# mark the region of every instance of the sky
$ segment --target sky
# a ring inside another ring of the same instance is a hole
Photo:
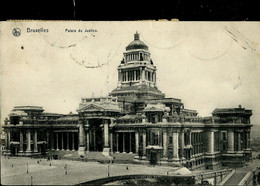
[[[180,98],[184,104],[185,108],[198,110],[199,116],[210,116],[214,108],[232,108],[241,105],[247,109],[253,109],[253,115],[250,120],[254,124],[260,124],[260,31],[260,23],[256,22],[174,22],[164,21],[160,22],[154,21],[120,22],[84,22],[80,21],[48,22],[41,21],[25,22],[19,21],[13,22],[0,22],[1,94],[1,124],[15,106],[27,105],[42,106],[46,112],[63,113],[76,112],[82,97],[105,96],[117,86],[117,68],[121,61],[126,47],[134,38],[136,31],[140,34],[140,39],[148,45],[152,60],[157,67],[157,87],[169,97]],[[48,33],[40,32],[27,32],[27,28],[34,29],[48,29]],[[22,31],[19,37],[12,36],[12,31],[16,27]],[[69,32],[65,30],[74,29],[77,32]],[[98,32],[84,32],[92,29]],[[83,32],[78,32],[79,28]]]

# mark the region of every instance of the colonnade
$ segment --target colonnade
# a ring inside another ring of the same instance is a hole
[[[146,53],[135,52],[133,53],[129,53],[125,54],[125,56],[126,62],[133,61],[149,61],[150,57],[150,55]]]
[[[135,145],[136,139],[135,132],[133,131],[129,132],[116,132],[115,135],[115,143],[113,143],[113,136],[114,136],[111,132],[111,141],[110,139],[111,145],[111,150],[112,152],[115,148],[115,152],[118,153],[122,152],[123,153],[130,153],[130,154],[134,153],[138,153],[138,149],[139,147],[136,148],[136,143]],[[115,147],[112,145],[115,144]]]
[[[250,149],[251,148],[250,145],[250,132],[246,131],[240,131],[228,130],[228,152],[241,151],[246,149]],[[242,132],[245,136],[243,140],[242,140],[241,136]],[[242,143],[245,143],[243,147],[242,148]],[[235,135],[237,136],[235,140]]]
[[[147,132],[136,131],[133,131],[129,132],[116,132],[115,135],[115,149],[117,153],[121,152],[122,153],[136,153],[136,157],[139,157],[140,153],[141,153],[144,158],[147,154],[146,153],[146,149],[148,145],[153,145],[151,135],[149,135],[151,139],[147,139]],[[163,158],[164,160],[168,160],[169,154],[169,148],[173,148],[171,150],[173,153],[173,157],[172,155],[173,160],[178,160],[179,158],[179,133],[177,132],[173,132],[163,131],[162,136],[163,134],[163,139],[162,143],[158,143],[157,145],[163,147]],[[171,146],[169,146],[169,135],[173,136],[172,137]],[[134,140],[131,139],[134,138]]]
[[[201,154],[203,150],[201,145],[202,141],[202,133],[190,132],[188,144],[185,143],[184,135],[185,131],[173,131],[173,132],[166,130],[158,131],[158,143],[154,144],[154,139],[151,139],[150,131],[112,131],[107,120],[103,120],[103,148],[109,148],[110,152],[134,153],[141,154],[146,157],[146,147],[149,145],[157,145],[163,147],[163,159],[169,159],[169,151],[173,152],[171,158],[174,160],[182,159],[184,156],[184,147],[187,145],[191,145],[192,150],[190,151],[191,155]],[[76,130],[75,132],[67,131],[47,132],[47,147],[53,150],[64,150],[73,151],[78,150],[78,147],[83,147],[85,150],[90,151],[90,145],[96,144],[95,132],[93,133],[88,127],[84,127],[83,124],[79,124],[79,134]],[[232,153],[249,149],[250,151],[250,131],[231,130],[227,130],[227,153]],[[39,143],[38,138],[38,132],[35,130],[20,130],[19,153],[36,153],[39,151],[38,147]],[[216,140],[216,135],[220,135],[220,131],[212,130],[206,131],[207,147],[207,154],[214,154],[220,150],[216,148],[216,143],[220,143],[221,139]],[[5,144],[6,150],[10,150],[11,137],[10,130],[6,130],[5,135]],[[23,145],[26,144],[26,147]]]
[[[38,151],[38,140],[37,133],[38,135],[37,131],[26,130],[26,149],[25,153],[33,153],[31,152],[37,153]],[[24,142],[23,131],[20,131],[20,140],[19,153],[24,153],[24,147],[23,149]],[[33,150],[31,147],[32,143],[33,145]],[[31,134],[32,132],[32,136]]]
[[[51,148],[53,150],[61,150],[74,151],[78,149],[77,146],[77,133],[73,132],[65,132],[59,131],[61,132],[56,132],[52,133]]]
[[[143,81],[145,80],[150,81],[155,83],[156,81],[156,72],[153,70],[149,70],[145,68],[139,67],[141,68],[137,69],[139,68],[135,69],[121,70],[120,68],[118,71],[118,81],[121,82],[137,81],[141,80]]]
[[[231,153],[244,150],[246,149],[250,149],[250,132],[235,130],[232,129],[227,131],[227,153]],[[207,152],[211,154],[212,154],[219,151],[219,149],[215,147],[218,145],[220,145],[220,140],[224,140],[223,139],[219,139],[219,140],[216,138],[219,133],[220,132],[216,131],[210,130],[212,131],[208,131],[207,140],[208,138],[208,148],[207,146],[208,151]],[[242,141],[241,134],[243,133],[245,135],[243,140]],[[243,144],[243,148],[242,146],[242,142],[246,144]],[[236,139],[235,137],[236,134]],[[217,140],[219,141],[216,141]]]

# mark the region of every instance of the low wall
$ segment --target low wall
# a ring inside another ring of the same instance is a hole
[[[81,185],[94,184],[96,185],[109,183],[117,181],[118,181],[137,179],[156,178],[159,183],[162,184],[173,184],[171,183],[177,184],[181,184],[179,183],[186,184],[195,184],[195,176],[191,175],[187,176],[176,175],[172,176],[160,175],[147,175],[141,174],[143,175],[129,175],[117,176],[109,177],[93,180],[78,184],[76,185]]]
[[[256,167],[255,169],[248,172],[243,179],[242,179],[238,185],[240,186],[244,185],[242,186],[252,185],[256,185],[257,181],[257,176],[260,175],[260,167]],[[260,180],[260,176],[258,179]]]
[[[209,183],[213,185],[217,185],[221,183],[225,178],[228,175],[232,172],[232,169],[227,169],[225,170],[217,171],[202,173],[201,174],[197,176],[196,181],[197,179],[196,183],[202,183],[206,181]]]

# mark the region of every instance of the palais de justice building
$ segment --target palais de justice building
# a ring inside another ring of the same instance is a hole
[[[30,106],[16,106],[10,113],[3,126],[6,135],[5,146],[5,154],[28,156],[47,152],[51,150],[62,151],[78,151],[78,155],[88,156],[89,151],[100,151],[105,156],[110,156],[116,153],[135,153],[135,161],[155,163],[159,162],[171,165],[183,165],[194,168],[204,166],[211,169],[220,164],[229,166],[236,164],[242,164],[251,158],[250,137],[250,118],[252,111],[241,107],[240,105],[236,108],[216,108],[210,117],[198,117],[197,111],[184,108],[181,99],[168,98],[157,88],[157,69],[146,44],[139,39],[140,35],[136,33],[132,42],[127,46],[122,59],[118,67],[118,85],[107,97],[100,97],[82,98],[77,110],[78,114],[65,114],[46,113],[42,107]]]

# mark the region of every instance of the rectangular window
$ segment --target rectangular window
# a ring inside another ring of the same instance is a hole
[[[150,145],[159,145],[159,137],[157,133],[152,132],[151,135],[152,133],[152,144]]]
[[[223,137],[222,140],[226,141],[227,139],[226,133],[224,132],[222,133]]]
[[[172,145],[173,140],[172,136],[169,136],[169,144]]]

